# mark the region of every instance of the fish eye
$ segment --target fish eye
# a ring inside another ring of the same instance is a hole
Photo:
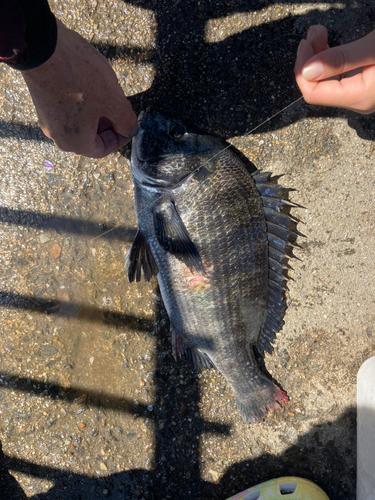
[[[185,129],[182,125],[178,124],[174,124],[170,127],[169,131],[169,135],[177,139],[181,138],[185,133]]]

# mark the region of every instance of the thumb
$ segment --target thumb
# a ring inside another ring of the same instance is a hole
[[[121,89],[121,93],[118,97],[117,102],[113,98],[114,104],[111,109],[107,111],[106,116],[110,121],[115,132],[121,136],[129,138],[133,137],[138,131],[137,117],[130,103],[125,96]]]
[[[357,68],[370,65],[375,64],[375,52],[374,48],[375,42],[375,30],[366,36],[354,42],[326,50],[314,56],[305,63],[302,69],[302,75],[306,81],[318,81],[342,74]]]

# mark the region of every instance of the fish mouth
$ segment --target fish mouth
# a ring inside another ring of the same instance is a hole
[[[147,111],[148,110],[142,110],[139,115],[137,121],[138,126],[141,127],[143,122],[145,119],[145,115]]]
[[[167,117],[152,107],[150,107],[140,112],[137,122],[138,122],[139,130],[132,140],[131,165],[131,170],[133,178],[138,184],[153,189],[176,189],[182,186],[199,173],[204,164],[189,172],[180,172],[180,175],[171,175],[172,179],[167,180],[161,176],[157,166],[159,161],[165,159],[169,154],[169,148],[173,146],[173,138],[170,134],[170,130],[175,126],[180,125],[185,130],[184,134],[195,138],[199,136],[195,133],[188,132],[180,120]],[[185,150],[181,149],[177,154],[182,156],[198,152],[194,150]]]
[[[139,130],[132,140],[131,163],[131,170],[134,180],[143,186],[153,189],[172,189],[175,187],[176,183],[151,175],[146,172],[147,167],[152,168],[151,165],[157,162],[157,159],[153,159],[151,155],[145,154],[140,145],[144,139],[144,135],[150,134],[150,130],[155,126],[154,124],[160,119],[164,119],[163,115],[157,111],[152,107],[150,107],[140,112],[137,122],[138,122]],[[178,183],[179,185],[183,179],[180,179]]]
[[[145,132],[141,125],[144,118],[145,113],[146,112],[142,111],[139,116],[138,121],[139,129],[138,133],[134,136],[132,140],[131,161],[131,172],[134,179],[137,183],[150,188],[169,188],[174,186],[171,183],[162,179],[153,177],[154,176],[149,175],[140,167],[143,163],[147,163],[148,159],[142,158],[139,154],[139,149],[138,145],[142,138],[142,136]]]

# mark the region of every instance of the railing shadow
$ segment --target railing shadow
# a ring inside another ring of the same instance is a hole
[[[155,449],[154,468],[150,471],[140,470],[111,475],[106,478],[90,478],[84,475],[65,472],[53,467],[40,466],[30,462],[0,455],[0,467],[3,490],[7,491],[7,498],[14,500],[25,498],[13,478],[9,476],[7,471],[11,470],[54,481],[55,485],[46,495],[38,494],[38,498],[57,498],[64,500],[76,498],[89,499],[102,498],[103,487],[112,492],[107,498],[151,498],[158,499],[172,495],[177,491],[181,492],[181,498],[200,498],[200,491],[211,486],[200,479],[200,463],[199,440],[203,433],[208,433],[227,436],[230,429],[229,425],[206,421],[200,416],[198,406],[200,399],[198,375],[191,366],[184,362],[175,362],[172,357],[170,348],[169,329],[161,327],[158,333],[159,337],[157,363],[154,375],[156,388],[156,394],[152,412],[142,403],[135,406],[133,401],[85,390],[85,405],[114,409],[153,420],[155,425]],[[30,392],[30,386],[35,395],[54,399],[61,399],[74,403],[83,393],[78,387],[67,390],[54,384],[49,384],[34,380],[3,374],[0,378],[3,388],[15,391]],[[157,324],[165,324],[166,314],[163,308],[159,313]],[[188,477],[188,486],[185,492],[181,491],[181,487]]]
[[[124,313],[107,308],[101,308],[87,304],[77,303],[71,301],[67,302],[59,300],[28,296],[5,292],[0,290],[0,307],[33,311],[43,314],[52,315],[68,318],[76,318],[80,321],[102,323],[106,325],[119,328],[126,327],[136,331],[151,331],[154,326],[154,322],[146,318]]]
[[[99,223],[80,219],[60,217],[33,212],[23,211],[0,206],[0,223],[20,225],[26,227],[31,227],[35,229],[54,230],[59,234],[64,233],[74,234],[92,238],[99,237],[108,240],[117,240],[125,242],[133,242],[136,233],[136,229],[130,228],[123,226],[115,226],[107,225],[103,228]]]
[[[7,122],[3,120],[0,120],[0,137],[4,138],[13,137],[23,140],[28,141],[35,141],[46,142],[52,144],[54,142],[46,137],[38,126],[29,125],[18,123],[11,122]]]

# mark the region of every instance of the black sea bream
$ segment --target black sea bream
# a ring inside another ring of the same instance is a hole
[[[185,355],[193,360],[197,368],[216,367],[231,385],[238,408],[245,422],[259,422],[270,409],[277,409],[288,399],[285,393],[271,381],[258,365],[259,355],[273,350],[270,344],[281,327],[285,306],[284,290],[286,285],[284,274],[289,238],[296,236],[291,218],[282,212],[291,203],[278,197],[283,188],[269,181],[270,173],[250,173],[247,166],[223,140],[214,137],[191,132],[180,122],[152,110],[141,113],[139,134],[133,139],[131,168],[139,230],[127,257],[128,275],[130,282],[140,280],[142,273],[147,281],[156,274],[170,321],[174,353],[176,357]]]

